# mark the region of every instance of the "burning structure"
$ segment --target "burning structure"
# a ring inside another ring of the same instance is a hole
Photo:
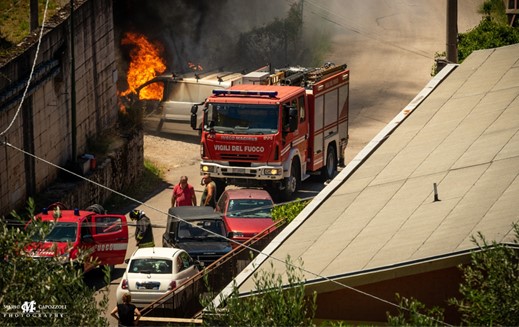
[[[138,86],[163,73],[182,74],[195,71],[250,71],[269,63],[275,68],[293,64],[302,65],[307,64],[305,57],[310,58],[308,51],[303,51],[302,10],[302,0],[294,0],[291,4],[281,0],[269,1],[267,6],[264,1],[256,0],[244,2],[239,0],[211,1],[195,1],[179,0],[173,1],[159,0],[151,2],[115,0],[114,5],[114,19],[116,27],[116,41],[121,39],[119,51],[118,70],[122,74],[118,88],[121,95],[128,96],[136,90]],[[160,84],[154,84],[139,91],[140,99],[160,99]]]

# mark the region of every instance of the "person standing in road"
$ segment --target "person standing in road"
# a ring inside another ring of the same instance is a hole
[[[194,188],[192,185],[188,184],[188,176],[181,176],[178,184],[174,186],[173,191],[171,202],[171,207],[180,206],[196,206],[197,201]]]
[[[114,318],[118,320],[118,326],[137,326],[139,320],[141,316],[141,313],[135,305],[131,303],[131,297],[130,293],[125,293],[122,297],[123,303],[119,304],[112,310],[111,314]]]
[[[131,211],[129,215],[131,219],[137,221],[135,234],[136,244],[139,248],[149,247],[153,247],[155,246],[153,234],[152,227],[150,220],[145,214],[144,212],[136,209]]]
[[[210,206],[214,208],[216,208],[216,200],[217,202],[216,196],[217,192],[216,188],[216,184],[212,179],[210,175],[211,174],[204,174],[201,184],[205,185],[202,196],[200,204],[200,206]]]

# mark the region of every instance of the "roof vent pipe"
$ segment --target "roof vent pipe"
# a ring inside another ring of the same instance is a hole
[[[439,200],[437,187],[437,183],[433,183],[434,197],[434,201],[432,202],[442,201],[440,200]]]

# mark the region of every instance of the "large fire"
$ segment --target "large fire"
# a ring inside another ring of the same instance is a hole
[[[122,45],[129,45],[133,46],[130,52],[130,56],[131,60],[127,74],[128,89],[120,93],[121,96],[125,96],[131,93],[137,93],[136,89],[141,85],[162,73],[166,70],[166,65],[162,56],[164,49],[160,44],[153,44],[143,35],[127,32],[121,42]],[[161,100],[163,92],[163,87],[162,83],[153,83],[140,90],[139,95],[139,99],[148,100]]]

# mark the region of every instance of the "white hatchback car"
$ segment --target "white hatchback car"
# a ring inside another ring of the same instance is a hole
[[[175,248],[155,247],[137,249],[132,255],[128,263],[127,268],[116,291],[117,303],[122,303],[122,297],[124,293],[130,292],[132,299],[132,303],[139,307],[144,306],[153,302],[169,291],[175,288],[191,277],[195,275],[199,272],[198,266],[185,250]]]

